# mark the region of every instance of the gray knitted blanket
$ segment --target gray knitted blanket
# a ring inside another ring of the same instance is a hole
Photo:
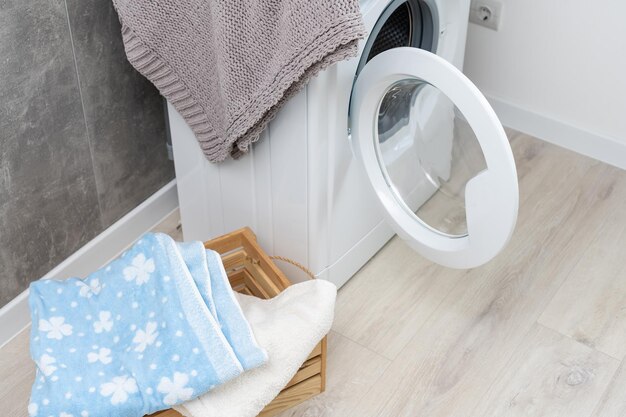
[[[121,22],[126,54],[131,64],[152,82],[185,119],[195,134],[208,160],[216,162],[245,153],[285,102],[305,85],[317,72],[338,61],[356,55],[358,42],[365,34],[358,0],[113,0]]]

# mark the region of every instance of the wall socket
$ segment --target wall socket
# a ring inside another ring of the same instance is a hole
[[[500,26],[502,15],[502,11],[503,7],[501,2],[496,0],[471,0],[470,13],[469,18],[470,22],[486,27],[497,31]]]

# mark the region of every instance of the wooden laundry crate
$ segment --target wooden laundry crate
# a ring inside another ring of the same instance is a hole
[[[277,295],[291,284],[287,278],[258,245],[255,234],[248,228],[244,228],[205,243],[205,247],[216,251],[221,254],[225,269],[232,287],[235,291],[265,299],[271,298]],[[324,391],[326,378],[326,336],[314,349],[293,378],[271,403],[260,413],[258,417],[271,417],[304,401]],[[152,415],[160,417],[181,417],[175,410],[167,410]]]

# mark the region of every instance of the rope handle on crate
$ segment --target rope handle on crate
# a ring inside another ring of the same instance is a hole
[[[298,268],[308,275],[311,279],[316,279],[316,278],[312,271],[307,268],[298,262],[288,258],[280,256],[269,256],[269,259],[282,261],[290,264]]]

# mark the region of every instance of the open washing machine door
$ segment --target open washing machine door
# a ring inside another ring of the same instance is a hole
[[[350,137],[352,149],[380,202],[387,219],[397,233],[419,253],[437,263],[453,268],[472,268],[485,263],[497,255],[509,241],[516,223],[519,199],[516,167],[506,134],[495,113],[477,87],[449,62],[432,53],[416,48],[404,47],[387,50],[372,58],[360,72],[354,86],[350,107]]]

